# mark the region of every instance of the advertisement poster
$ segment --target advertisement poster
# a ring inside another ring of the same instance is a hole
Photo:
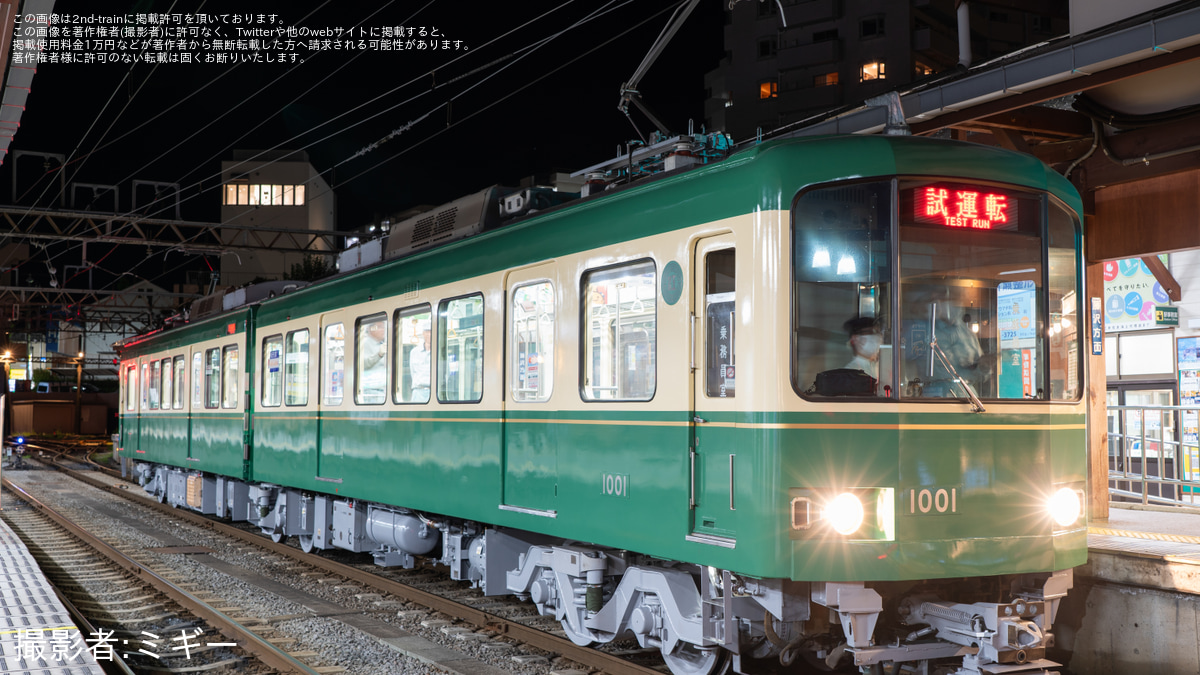
[[[997,326],[1001,358],[1001,369],[999,375],[1000,396],[1006,398],[1026,398],[1034,395],[1035,389],[1032,374],[1036,365],[1036,355],[1035,348],[1037,341],[1036,303],[1037,289],[1033,281],[1001,282],[997,288]]]
[[[1181,418],[1184,461],[1184,478],[1188,480],[1200,480],[1200,417],[1197,410],[1200,406],[1200,338],[1193,337],[1177,339],[1177,350],[1180,405],[1190,409],[1182,411]]]
[[[1105,330],[1109,332],[1152,329],[1159,325],[1154,314],[1159,307],[1168,304],[1169,298],[1166,292],[1154,277],[1145,263],[1138,258],[1106,262],[1103,269],[1105,302]],[[1164,254],[1159,257],[1165,265],[1168,257]]]

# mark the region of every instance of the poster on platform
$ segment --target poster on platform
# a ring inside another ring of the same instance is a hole
[[[1178,381],[1180,405],[1185,408],[1181,415],[1182,437],[1184,460],[1184,475],[1187,480],[1200,480],[1200,415],[1198,411],[1200,407],[1200,337],[1177,338]]]
[[[1168,305],[1170,298],[1142,260],[1133,258],[1124,260],[1105,262],[1103,268],[1105,307],[1105,331],[1110,332],[1153,329],[1160,326],[1156,318],[1156,311],[1160,305]],[[1167,265],[1167,254],[1162,254],[1159,258]]]

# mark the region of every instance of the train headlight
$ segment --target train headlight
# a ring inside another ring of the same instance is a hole
[[[826,505],[824,515],[833,530],[841,535],[849,535],[858,531],[862,526],[865,514],[862,502],[857,496],[848,491],[837,496]]]
[[[1082,512],[1082,500],[1079,491],[1064,487],[1056,492],[1051,498],[1048,505],[1049,512],[1056,523],[1064,528],[1071,525],[1078,520]]]

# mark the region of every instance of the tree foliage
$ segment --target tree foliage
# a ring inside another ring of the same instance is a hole
[[[301,262],[292,265],[288,277],[289,279],[299,281],[315,281],[330,275],[336,270],[331,263],[327,262],[326,257],[315,255],[307,255]]]

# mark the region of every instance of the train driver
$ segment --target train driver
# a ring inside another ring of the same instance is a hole
[[[860,370],[878,381],[879,375],[879,356],[882,343],[882,336],[878,319],[871,317],[858,317],[845,322],[844,327],[849,335],[849,345],[854,355],[850,362],[846,364],[843,368],[854,370]]]

